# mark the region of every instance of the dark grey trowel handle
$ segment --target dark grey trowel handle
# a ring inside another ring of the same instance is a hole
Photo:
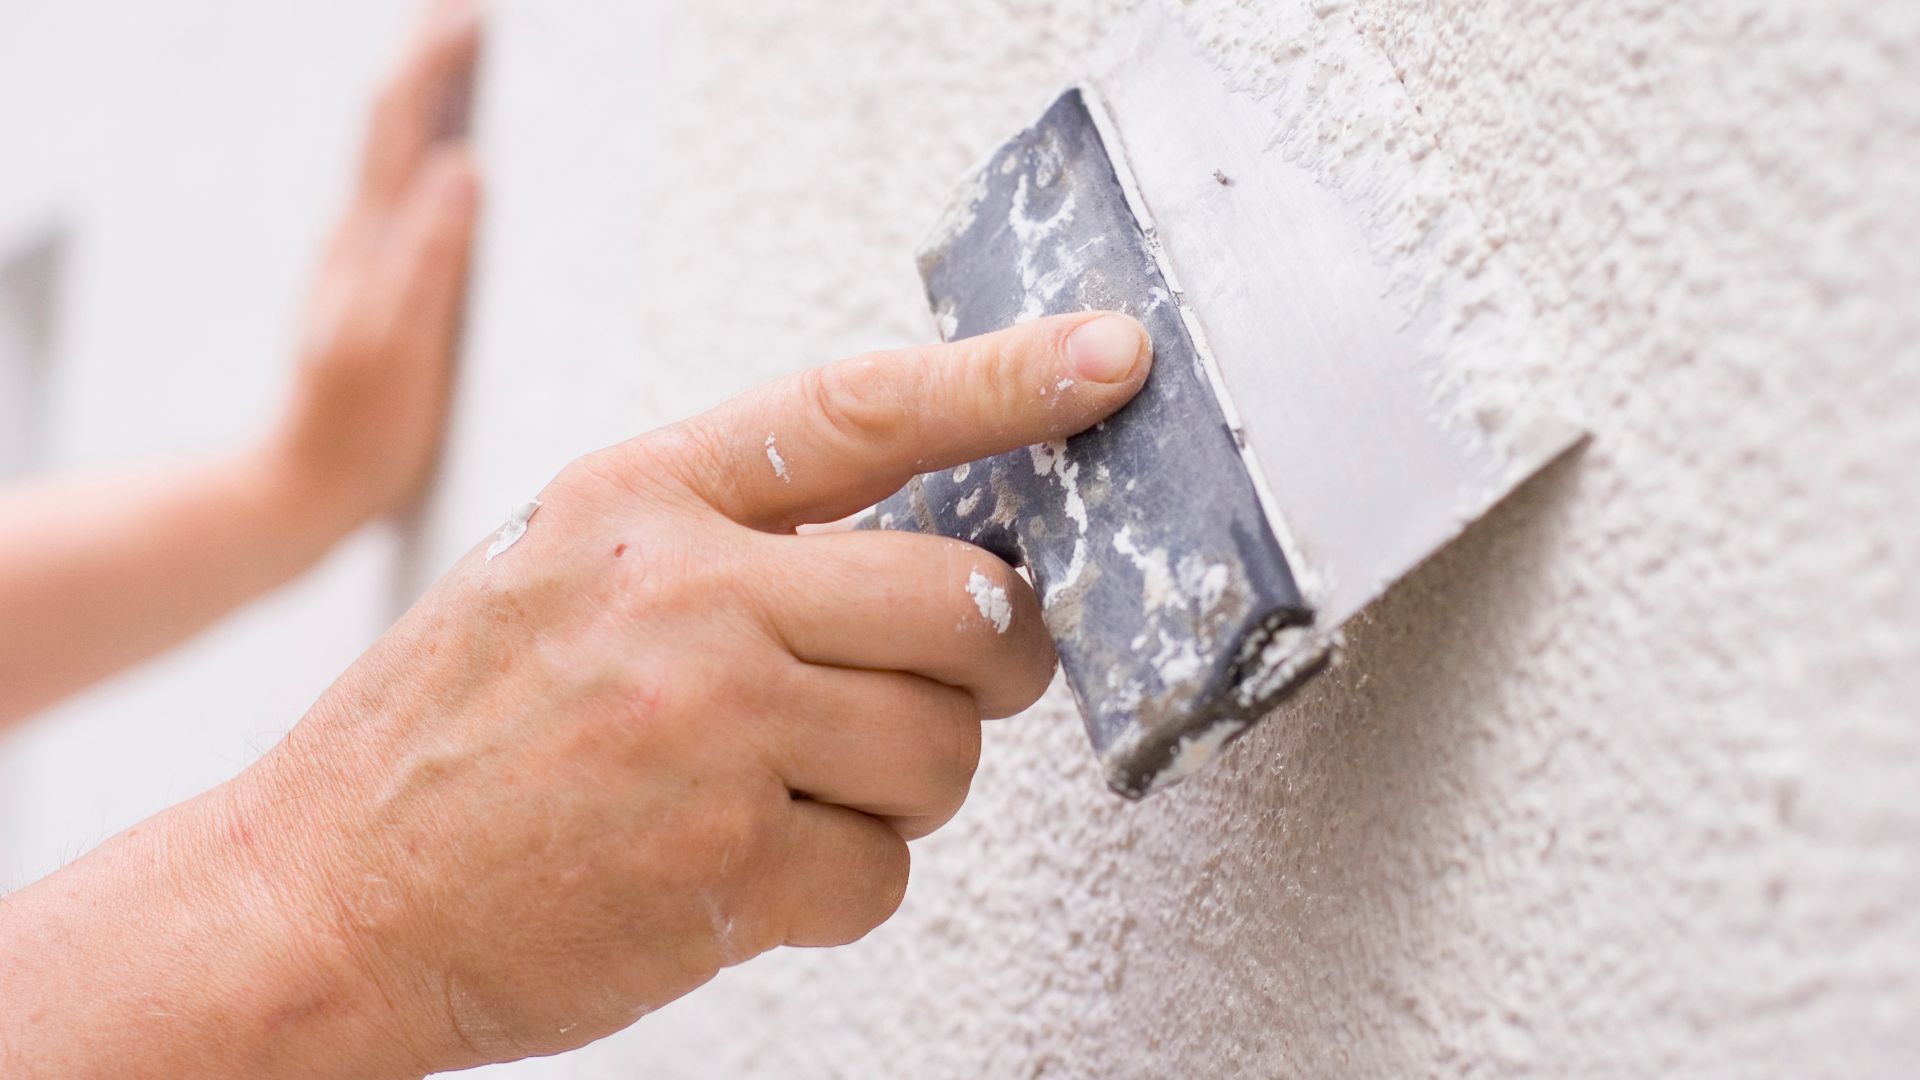
[[[1108,783],[1133,798],[1179,777],[1253,722],[1308,672],[1293,639],[1312,620],[1192,337],[1128,200],[1080,91],[1074,89],[984,166],[955,212],[948,235],[920,258],[929,298],[952,340],[992,331],[1038,315],[1094,309],[1120,310],[1141,320],[1153,340],[1155,367],[1138,397],[1109,420],[1076,437],[920,477],[880,506],[867,525],[942,534],[975,543],[1028,570]]]

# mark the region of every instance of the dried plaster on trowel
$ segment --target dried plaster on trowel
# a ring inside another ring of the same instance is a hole
[[[1090,526],[1086,505],[1079,488],[1080,464],[1070,459],[1068,443],[1057,440],[1028,447],[1034,473],[1039,476],[1052,476],[1059,484],[1063,492],[1064,510],[1079,534],[1073,554],[1059,580],[1048,583],[1048,600],[1075,585],[1085,568],[1088,557],[1085,536]]]

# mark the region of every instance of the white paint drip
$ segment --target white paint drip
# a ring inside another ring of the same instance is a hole
[[[1192,638],[1174,639],[1163,630],[1159,632],[1161,647],[1151,661],[1162,682],[1163,686],[1170,689],[1187,682],[1202,671],[1204,663]]]
[[[1078,488],[1079,464],[1070,460],[1065,441],[1055,441],[1028,447],[1035,474],[1039,476],[1053,475],[1059,482],[1064,492],[1064,511],[1075,524],[1080,535],[1067,568],[1058,581],[1049,582],[1047,593],[1048,600],[1073,585],[1084,571],[1087,560],[1087,545],[1085,539],[1089,524],[1086,506]]]
[[[920,250],[937,250],[945,248],[971,227],[977,216],[979,205],[987,192],[987,176],[984,164],[969,173],[969,180],[964,189],[956,194],[944,208],[920,246]]]
[[[997,633],[1004,634],[1010,627],[1013,615],[1010,599],[1004,588],[993,584],[990,578],[975,569],[970,575],[966,588],[980,613],[994,628]]]
[[[1073,554],[1065,571],[1058,582],[1051,584],[1047,592],[1049,599],[1075,584],[1084,571],[1087,561],[1087,544],[1084,538],[1079,538],[1076,542]]]
[[[1016,268],[1026,295],[1023,306],[1014,318],[1017,323],[1039,317],[1066,286],[1077,279],[1085,268],[1085,260],[1081,256],[1090,244],[1084,244],[1076,251],[1057,249],[1053,251],[1054,267],[1042,273],[1036,265],[1041,247],[1061,232],[1073,219],[1076,202],[1070,192],[1050,217],[1036,220],[1028,211],[1029,179],[1023,175],[1017,183],[1009,213],[1008,223],[1019,244]]]
[[[1224,564],[1209,564],[1196,555],[1190,554],[1182,557],[1178,565],[1177,579],[1182,596],[1197,600],[1197,612],[1202,615],[1212,611],[1224,597],[1230,580],[1230,569]]]
[[[770,432],[765,441],[765,452],[776,476],[784,482],[791,483],[791,476],[784,458],[780,453],[776,445],[776,436]]]
[[[506,520],[500,528],[485,553],[485,558],[488,563],[513,546],[525,533],[531,518],[542,504],[537,500],[528,500],[513,509]]]
[[[1086,507],[1077,485],[1080,464],[1069,460],[1066,442],[1058,440],[1030,446],[1029,452],[1036,475],[1045,476],[1051,473],[1059,480],[1065,495],[1064,511],[1075,523],[1079,532],[1084,535],[1089,526]]]
[[[1151,612],[1172,604],[1177,598],[1167,550],[1159,547],[1144,552],[1132,540],[1129,527],[1123,527],[1113,537],[1112,544],[1116,551],[1127,556],[1143,575],[1143,604],[1145,612]]]

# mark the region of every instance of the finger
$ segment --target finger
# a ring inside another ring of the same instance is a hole
[[[412,46],[377,101],[368,136],[362,172],[362,198],[377,204],[397,206],[434,146],[463,136],[467,120],[462,114],[471,98],[473,74],[481,43],[481,19],[477,0],[438,0],[431,6]]]
[[[397,287],[412,328],[431,339],[428,344],[450,348],[456,334],[467,281],[478,205],[478,179],[468,151],[458,146],[439,149],[408,195],[395,224],[391,242],[399,278]]]
[[[893,914],[904,897],[911,859],[904,839],[886,822],[848,808],[798,799],[792,803],[794,821],[781,888],[788,946],[837,946],[858,940]]]
[[[979,761],[982,716],[974,699],[964,691],[917,676],[893,672],[852,670],[797,663],[770,689],[779,696],[783,723],[770,726],[770,755],[779,774],[790,789],[820,802],[841,805],[889,820],[905,839],[917,839],[944,824],[963,804]]]
[[[1056,658],[1032,588],[999,558],[960,541],[911,533],[877,531],[767,539],[786,548],[781,562],[796,569],[762,585],[770,625],[794,656],[811,663],[858,669],[908,672],[968,691],[986,717],[1009,716],[1034,703],[1051,680]]]
[[[1073,434],[1107,416],[1131,398],[1146,379],[1151,347],[1142,326],[1128,317],[1083,313],[1045,319],[953,343],[876,354],[806,371],[768,385],[689,422],[691,437],[671,440],[668,446],[700,456],[680,469],[704,499],[737,521],[760,528],[781,530],[847,515],[896,491],[910,476]]]

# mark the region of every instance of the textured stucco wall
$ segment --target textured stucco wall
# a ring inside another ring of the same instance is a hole
[[[1365,0],[1312,8],[1313,33],[1362,33],[1392,60],[1499,258],[1532,294],[1548,393],[1582,413],[1596,439],[1399,587],[1351,633],[1346,664],[1194,783],[1135,807],[1101,791],[1064,693],[991,730],[974,800],[950,829],[917,846],[914,885],[897,920],[854,948],[764,957],[593,1049],[498,1070],[504,1076],[1786,1075],[1902,1076],[1920,1059],[1920,593],[1912,535],[1920,516],[1920,254],[1920,8],[1898,1],[1590,4]],[[492,177],[485,244],[448,470],[402,557],[402,581],[426,580],[570,457],[808,362],[928,335],[907,253],[954,176],[1076,71],[1078,53],[1125,4],[1020,0],[685,4],[504,2],[479,124]],[[1241,71],[1316,60],[1313,35],[1275,39],[1295,0],[1190,0],[1183,17]],[[372,15],[330,38],[342,55],[371,56]]]

